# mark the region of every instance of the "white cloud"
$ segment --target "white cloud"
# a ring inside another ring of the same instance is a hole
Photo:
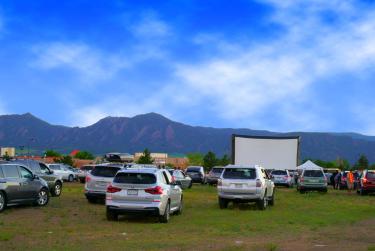
[[[4,115],[8,113],[5,105],[4,102],[0,101],[0,115]]]
[[[309,89],[312,85],[316,84],[322,79],[345,73],[365,74],[365,69],[375,66],[375,14],[374,10],[364,8],[348,1],[335,1],[336,5],[328,1],[322,1],[318,3],[287,1],[265,1],[275,7],[275,13],[269,20],[278,24],[284,29],[284,34],[277,39],[260,44],[238,44],[230,47],[231,54],[224,47],[220,48],[220,54],[212,58],[196,64],[178,64],[176,68],[176,75],[182,84],[182,88],[188,89],[187,93],[194,93],[208,103],[213,103],[212,110],[227,120],[247,118],[250,124],[252,119],[257,118],[268,108],[275,107],[274,113],[281,116],[280,124],[284,124],[282,130],[296,129],[295,121],[302,128],[311,127],[311,121],[320,115],[310,113],[315,111],[304,112],[290,105],[286,108],[285,104],[293,104],[293,100],[299,99],[302,106],[306,103],[313,101]],[[326,21],[323,14],[327,10],[338,20]],[[208,37],[212,45],[212,36],[205,37],[201,35],[198,42],[203,43]],[[223,40],[218,40],[215,44],[224,44]],[[332,122],[327,121],[327,126]]]
[[[130,29],[136,37],[142,38],[157,39],[163,38],[167,37],[171,35],[171,29],[169,25],[158,17],[156,13],[151,11],[149,11],[141,14],[139,21],[134,24],[135,25],[130,26]]]
[[[81,80],[93,81],[98,80],[109,79],[120,70],[128,66],[126,60],[117,56],[109,55],[105,55],[101,52],[83,43],[70,43],[54,42],[50,43],[40,44],[34,47],[34,52],[37,57],[33,65],[45,70],[49,70],[62,67],[66,67],[75,71],[80,75]]]

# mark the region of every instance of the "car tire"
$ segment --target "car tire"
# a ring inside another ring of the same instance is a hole
[[[4,193],[0,191],[0,212],[4,211],[6,207],[6,197]]]
[[[224,209],[228,207],[228,203],[229,203],[227,199],[221,198],[219,196],[218,200],[220,209]]]
[[[192,188],[193,182],[191,180],[190,183],[188,187],[189,189]]]
[[[183,197],[181,197],[180,205],[177,211],[176,210],[176,215],[181,215],[183,211],[184,201],[183,202]]]
[[[106,217],[108,221],[117,221],[118,219],[118,214],[112,210],[107,208],[106,211]]]
[[[52,190],[51,191],[51,195],[54,197],[59,197],[61,195],[62,189],[62,183],[58,181],[56,182],[55,183],[55,184]]]
[[[268,201],[265,195],[263,198],[264,199],[259,199],[257,202],[257,208],[260,210],[265,210],[267,206]]]
[[[164,223],[168,223],[170,218],[170,203],[168,202],[167,204],[164,212],[162,216],[161,214],[159,217],[159,222]]]
[[[47,189],[46,188],[42,188],[39,192],[38,194],[38,198],[35,203],[38,206],[46,206],[48,204],[49,200],[49,194]]]
[[[362,196],[366,195],[366,191],[364,191],[362,187],[361,189],[360,187],[359,194]]]
[[[270,199],[269,200],[268,204],[271,206],[274,206],[274,200],[275,192],[275,188],[273,192],[273,193]]]
[[[92,204],[93,204],[97,203],[97,199],[95,198],[93,198],[89,197],[88,199],[87,197],[88,202]]]
[[[68,182],[73,182],[74,180],[74,176],[73,175],[69,175],[68,178]]]

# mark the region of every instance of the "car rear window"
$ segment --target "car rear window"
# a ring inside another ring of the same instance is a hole
[[[105,166],[97,166],[91,171],[91,175],[95,176],[106,177],[115,177],[116,173],[122,168],[117,167]]]
[[[213,168],[212,171],[214,173],[221,174],[223,170],[223,168]]]
[[[305,170],[304,175],[302,176],[307,177],[324,177],[324,175],[322,171],[318,170]]]
[[[60,170],[60,166],[58,165],[50,165],[50,167],[49,165],[50,169],[55,170]]]
[[[375,172],[367,172],[366,178],[373,179],[375,179]]]
[[[275,170],[277,171],[272,171],[272,175],[287,175],[287,172],[282,170]]]
[[[255,179],[256,177],[256,173],[255,169],[251,168],[226,168],[224,171],[223,178],[232,179]]]
[[[118,173],[114,179],[115,184],[116,183],[131,184],[152,184],[156,183],[156,178],[154,174],[146,173]]]

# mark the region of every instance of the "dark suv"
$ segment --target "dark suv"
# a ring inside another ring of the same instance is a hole
[[[47,165],[41,162],[33,160],[23,159],[18,160],[9,163],[18,163],[29,168],[32,172],[40,177],[45,180],[48,184],[48,185],[51,195],[57,197],[61,195],[63,183],[62,177],[58,175],[54,174],[54,172],[47,167]]]
[[[375,192],[375,170],[364,170],[359,180],[359,185],[357,189],[357,192],[361,195],[366,195],[366,194],[371,192]]]
[[[4,210],[6,206],[32,203],[41,206],[46,206],[49,200],[49,193],[48,186],[47,182],[32,173],[29,169],[24,166],[17,164],[0,164],[0,212]]]

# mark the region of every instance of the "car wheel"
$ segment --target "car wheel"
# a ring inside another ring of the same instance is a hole
[[[73,175],[69,175],[68,177],[68,181],[71,182],[75,181],[74,180],[74,179]]]
[[[188,187],[189,189],[192,188],[193,182],[191,180],[190,183]]]
[[[362,187],[359,192],[360,195],[362,196],[366,195],[366,191],[362,190],[364,189]]]
[[[43,188],[39,191],[38,196],[38,198],[36,202],[37,205],[39,206],[43,206],[47,205],[49,201],[49,197],[48,190],[44,188]]]
[[[2,192],[0,192],[0,212],[1,212],[5,209],[6,205],[6,198],[4,193]]]
[[[51,192],[52,196],[57,197],[59,197],[61,194],[62,190],[62,186],[61,182],[57,181],[59,182],[56,182],[52,191]]]
[[[274,205],[274,202],[275,190],[274,190],[272,195],[268,203],[271,207],[272,206]]]
[[[108,221],[117,221],[118,219],[118,214],[112,210],[107,208],[106,213],[106,217]]]
[[[257,208],[260,210],[265,210],[267,206],[268,201],[265,195],[263,198],[263,199],[258,200],[257,203]]]
[[[161,214],[159,217],[159,221],[162,223],[168,223],[170,218],[170,203],[168,202],[167,204],[164,212],[162,216]]]
[[[228,207],[228,200],[227,200],[223,198],[218,197],[220,198],[218,198],[219,204],[220,209],[224,209]]]
[[[181,197],[180,205],[177,211],[176,210],[176,215],[181,215],[183,211],[184,202],[183,201],[183,197]]]

